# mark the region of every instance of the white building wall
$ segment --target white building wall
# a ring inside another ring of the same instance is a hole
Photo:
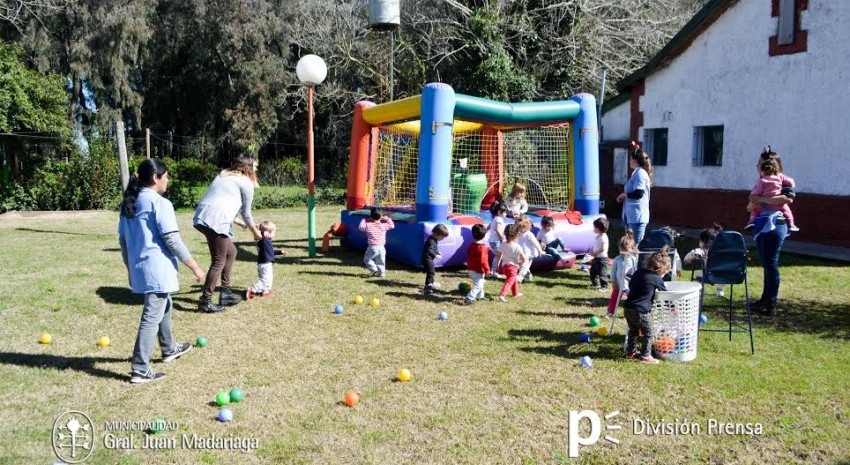
[[[768,143],[781,154],[786,174],[795,178],[799,192],[850,196],[850,155],[847,150],[850,119],[850,1],[811,1],[802,13],[802,29],[809,31],[807,52],[770,57],[768,53],[768,38],[776,34],[778,18],[771,17],[771,1],[741,0],[731,7],[665,68],[657,70],[646,78],[645,94],[639,101],[645,120],[638,137],[644,139],[643,128],[668,128],[668,165],[655,168],[657,186],[692,188],[750,190],[758,179],[755,164],[763,146]],[[692,167],[694,126],[724,125],[723,161],[720,167]],[[625,103],[605,114],[605,139],[621,138],[623,129],[628,134],[629,122],[622,123],[621,111],[629,112],[629,104]]]
[[[625,102],[609,110],[603,114],[602,122],[603,128],[603,135],[605,140],[630,140],[630,101]]]

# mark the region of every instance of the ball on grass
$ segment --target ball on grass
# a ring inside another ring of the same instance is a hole
[[[341,305],[336,305],[334,308],[334,313],[337,314],[342,314],[344,310],[343,306]]]
[[[207,346],[208,342],[208,341],[207,337],[201,336],[199,336],[196,340],[196,346],[200,348],[203,348]]]
[[[446,321],[448,318],[447,312],[443,311],[440,311],[438,315],[438,320],[441,321]]]
[[[353,300],[354,304],[359,305],[363,303],[364,301],[363,297],[360,295],[356,295]]]
[[[608,336],[609,332],[609,328],[606,326],[599,326],[596,332],[599,336],[604,337]]]
[[[218,421],[223,422],[228,422],[232,420],[233,418],[233,411],[229,409],[221,409],[218,414],[218,418],[217,416]]]
[[[370,302],[370,306],[375,308],[379,306],[380,305],[380,301],[379,299],[375,297],[376,298],[372,298]]]
[[[244,398],[245,395],[243,390],[239,388],[232,388],[229,393],[229,397],[231,402],[236,403],[241,402]]]
[[[704,324],[708,322],[709,320],[706,314],[702,313],[699,317],[699,322],[700,324]]]
[[[580,363],[582,367],[587,368],[591,368],[593,364],[592,359],[588,356],[584,356],[580,358]]]
[[[164,431],[167,425],[165,419],[161,417],[157,417],[151,422],[150,427],[150,431],[154,434],[158,434]]]
[[[411,376],[411,372],[407,369],[400,369],[398,372],[397,376],[398,380],[402,382],[406,382],[410,380],[412,375]]]
[[[589,324],[591,327],[595,327],[599,325],[600,321],[598,317],[596,316],[591,316],[589,320]]]
[[[590,334],[587,333],[583,333],[581,336],[581,342],[584,343],[588,343],[591,341],[591,337]]]
[[[108,347],[111,343],[111,339],[107,336],[101,336],[98,340],[97,345],[101,347]]]
[[[465,294],[469,293],[471,289],[471,285],[467,282],[462,282],[458,285],[458,289],[460,293]]]
[[[51,344],[53,341],[53,337],[48,333],[44,333],[40,336],[39,343],[42,344]]]
[[[215,401],[218,406],[221,406],[229,404],[231,400],[230,397],[229,393],[226,391],[219,391],[216,396]]]
[[[359,395],[355,392],[350,390],[345,393],[344,399],[344,403],[348,406],[353,408],[359,404]]]

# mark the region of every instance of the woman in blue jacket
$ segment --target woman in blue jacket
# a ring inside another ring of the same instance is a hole
[[[623,203],[623,218],[625,228],[633,230],[635,243],[639,245],[644,236],[646,226],[649,222],[649,211],[650,193],[653,176],[653,169],[648,155],[640,149],[636,142],[632,142],[632,146],[629,155],[629,168],[633,170],[631,175],[624,187],[624,192],[617,196],[617,202]]]

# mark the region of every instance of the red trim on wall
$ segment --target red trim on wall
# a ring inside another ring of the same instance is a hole
[[[672,188],[656,186],[651,191],[650,219],[651,223],[698,228],[704,228],[718,221],[725,229],[742,231],[748,220],[748,215],[745,209],[750,192],[733,190]],[[799,193],[791,206],[797,225],[801,231],[792,235],[792,239],[846,247],[850,247],[850,222],[836,219],[850,217],[850,196],[833,196],[803,193]],[[606,205],[614,199],[606,199]]]
[[[631,89],[630,116],[630,139],[634,141],[638,141],[638,132],[640,127],[643,126],[644,120],[644,115],[640,108],[640,97],[644,95],[645,91],[645,80],[641,80],[635,84]]]
[[[778,45],[778,36],[774,35],[769,38],[769,56],[776,56],[807,52],[807,31],[801,29],[801,11],[808,9],[808,0],[795,0],[795,19],[794,17],[795,29],[794,39],[791,44],[783,45]],[[777,17],[780,15],[780,0],[772,0],[771,7],[771,17]]]

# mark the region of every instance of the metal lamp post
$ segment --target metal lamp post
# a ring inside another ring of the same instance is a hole
[[[298,61],[296,68],[296,74],[301,83],[307,86],[308,118],[307,146],[308,162],[308,253],[311,258],[316,256],[315,198],[314,183],[314,147],[313,124],[313,99],[314,87],[322,83],[327,76],[327,68],[325,62],[318,56],[311,54],[303,57]]]

